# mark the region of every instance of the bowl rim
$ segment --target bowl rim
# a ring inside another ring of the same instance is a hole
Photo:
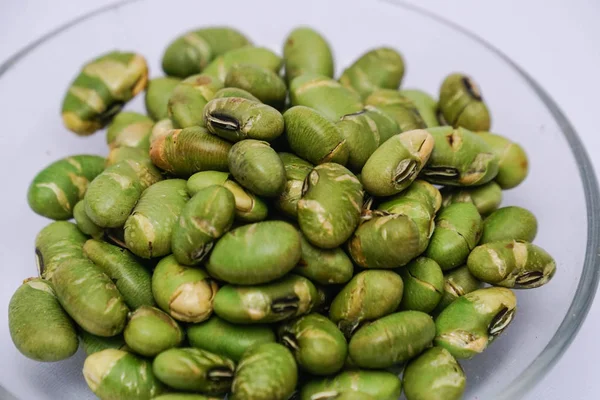
[[[584,191],[588,224],[586,250],[582,273],[573,299],[561,323],[552,338],[540,353],[527,367],[497,398],[508,400],[524,397],[558,362],[575,338],[587,316],[593,302],[600,278],[600,197],[600,193],[593,166],[583,143],[569,120],[557,104],[541,85],[502,51],[475,33],[448,19],[424,8],[401,0],[376,0],[381,3],[386,3],[423,16],[448,27],[478,43],[512,67],[540,98],[560,128],[568,143],[570,149],[578,161],[578,168]],[[73,27],[100,14],[143,1],[144,0],[119,0],[83,14],[65,23],[42,35],[8,57],[0,66],[0,79],[22,59],[41,45]],[[0,398],[12,400],[19,400],[11,393],[0,384]]]
[[[409,4],[401,0],[378,0],[383,2],[396,5],[415,12],[447,26],[482,45],[512,67],[531,87],[545,105],[564,135],[573,154],[578,162],[578,168],[584,191],[588,224],[586,250],[582,272],[574,297],[562,321],[554,335],[537,357],[529,364],[523,372],[504,389],[497,399],[510,400],[522,397],[533,389],[541,380],[557,363],[576,337],[591,308],[596,294],[600,277],[600,227],[600,193],[594,167],[580,138],[570,121],[554,100],[538,82],[502,51],[478,35],[454,22],[421,7]]]

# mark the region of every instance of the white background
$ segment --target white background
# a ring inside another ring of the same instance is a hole
[[[541,84],[566,114],[582,139],[595,165],[596,174],[600,176],[600,134],[599,111],[600,77],[600,2],[592,0],[506,0],[493,2],[488,0],[408,0],[408,2],[437,13],[477,34],[504,52]],[[530,395],[528,399],[563,400],[600,399],[600,368],[598,363],[600,352],[597,333],[600,329],[600,301],[596,301],[577,338],[560,361]],[[93,9],[112,3],[115,0],[0,0],[0,63],[22,47],[57,26]]]

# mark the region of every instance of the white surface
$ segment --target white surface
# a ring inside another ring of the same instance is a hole
[[[600,26],[596,23],[600,12],[600,4],[591,0],[586,1],[530,0],[526,2],[515,0],[496,2],[472,0],[445,1],[441,0],[412,0],[413,3],[440,14],[474,32],[498,47],[528,72],[549,92],[569,118],[583,140],[596,164],[596,174],[600,163],[600,155],[598,151],[600,139],[597,129],[597,95],[600,91],[600,81],[597,77],[597,72],[600,68],[600,53],[595,42],[600,36]],[[595,334],[600,327],[600,302],[596,303],[578,336],[559,363],[531,394],[529,399],[574,399],[596,399],[600,390],[600,381],[597,377],[597,370],[583,365],[595,365],[600,353]],[[53,2],[53,7],[47,7],[47,2],[39,0],[1,0],[0,8],[0,62],[29,42],[60,24],[97,7],[111,3],[111,0],[62,0]],[[1,136],[8,137],[4,131]]]

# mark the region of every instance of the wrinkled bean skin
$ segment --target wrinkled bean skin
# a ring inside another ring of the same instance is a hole
[[[394,118],[387,113],[380,109],[374,106],[366,104],[364,108],[365,116],[375,123],[379,137],[380,143],[381,144],[385,142],[393,136],[401,132],[401,130],[398,124]]]
[[[361,323],[374,320],[394,312],[400,304],[403,293],[403,282],[400,276],[393,271],[377,270],[368,270],[359,273],[339,292],[332,302],[329,312],[329,317],[342,331],[348,338]]]
[[[296,266],[293,270],[294,273],[304,276],[316,283],[324,285],[341,284],[348,282],[353,276],[354,268],[351,260],[341,248],[329,249],[321,249],[313,245],[300,233],[301,247],[301,256]]]
[[[327,163],[315,167],[306,178],[301,199],[297,203],[299,225],[307,240],[319,247],[327,249],[338,247],[350,237],[359,223],[363,196],[362,186],[356,177],[347,169],[339,164]]]
[[[522,183],[527,177],[529,170],[529,163],[527,155],[524,149],[518,144],[502,136],[486,132],[479,132],[478,135],[482,137],[484,141],[488,144],[499,159],[499,169],[495,180],[500,187],[504,190],[510,189],[515,187]]]
[[[293,356],[287,348],[277,343],[267,343],[252,348],[247,351],[239,362],[231,390],[231,400],[285,400],[289,398],[296,387],[298,376],[297,366]]]
[[[83,246],[87,239],[85,235],[80,232],[76,225],[66,221],[57,221],[49,224],[40,231],[36,237],[35,246],[36,261],[39,274],[44,279],[51,280],[54,272],[62,263],[68,260],[85,258],[83,254]]]
[[[228,154],[228,164],[230,172],[236,180],[241,185],[260,196],[271,197],[275,197],[283,192],[286,182],[286,176],[285,169],[281,160],[275,151],[271,148],[267,142],[250,139],[246,139],[233,145]]]
[[[482,287],[482,283],[470,273],[468,267],[465,265],[454,269],[444,275],[444,286],[442,298],[433,312],[432,315],[437,315],[455,300],[460,297],[466,294],[481,288]]]
[[[337,396],[348,391],[368,394],[379,400],[397,400],[400,396],[402,389],[401,381],[397,375],[386,371],[368,370],[360,370],[356,369],[342,372],[335,376],[329,378],[312,380],[302,386],[300,400],[328,399],[330,398],[325,396],[334,396],[330,399],[337,399]]]
[[[499,160],[491,147],[477,134],[462,128],[455,129],[444,126],[427,129],[436,141],[428,163],[423,169],[421,175],[423,179],[433,183],[452,186],[473,186],[485,184],[495,178],[499,169]]]
[[[487,131],[490,129],[491,119],[489,111],[486,105],[483,101],[480,90],[472,78],[458,73],[454,73],[446,77],[441,86],[439,98],[439,107],[446,122],[454,127],[463,127],[470,130],[477,131]]]
[[[62,308],[56,297],[54,290],[50,282],[37,278],[31,278],[23,283],[11,297],[8,310],[8,324],[11,338],[14,344],[23,355],[34,360],[46,362],[53,362],[68,358],[76,352],[79,344],[73,323],[69,317]]]
[[[85,211],[88,216],[96,225],[106,228],[117,228],[122,227],[145,189],[162,179],[159,171],[148,162],[140,162],[133,160],[124,160],[106,169],[91,182],[85,195]]]
[[[75,206],[73,210],[73,216],[79,230],[83,233],[94,238],[100,238],[105,234],[104,229],[96,225],[87,215],[85,211],[85,201],[81,199]]]
[[[521,240],[503,240],[483,244],[475,248],[471,253],[467,261],[467,265],[471,274],[481,281],[497,286],[520,289],[527,289],[539,287],[549,282],[553,277],[556,271],[556,262],[547,252],[538,246]]]
[[[235,200],[233,194],[223,186],[213,185],[201,190],[192,197],[183,208],[177,222],[174,226],[171,242],[171,247],[173,254],[179,263],[186,265],[196,265],[207,257],[217,239],[224,235],[230,228],[234,220],[235,214]]]
[[[293,219],[297,219],[297,201],[301,198],[304,181],[313,168],[312,164],[291,153],[280,152],[278,154],[284,166],[287,181],[284,190],[275,200],[275,206],[281,211]]]
[[[435,335],[435,324],[430,316],[420,311],[402,311],[381,318],[357,330],[353,335],[349,343],[349,356],[354,364],[362,368],[387,368],[397,364],[405,362],[422,352],[426,348],[430,346]]]
[[[237,98],[241,98],[254,101],[260,103],[260,100],[250,93],[245,90],[238,88],[230,88],[226,87],[219,90],[215,95],[213,99],[228,98],[234,97]]]
[[[166,350],[180,345],[184,337],[183,329],[167,314],[157,308],[146,306],[141,306],[130,314],[128,322],[123,334],[127,346],[137,354],[147,357],[153,357]]]
[[[165,391],[165,387],[153,374],[150,362],[122,350],[112,349],[106,349],[89,355],[86,359],[83,368],[83,375],[91,391],[102,400],[115,400],[120,399],[143,400],[151,398]]]
[[[151,144],[158,139],[165,136],[172,130],[175,128],[171,119],[167,117],[156,122],[152,129],[150,137],[150,144]]]
[[[173,255],[164,258],[158,263],[152,276],[152,289],[155,300],[160,308],[178,321],[196,323],[201,322],[209,318],[213,310],[213,301],[219,286],[212,280],[204,270],[197,268],[191,268],[178,264]]]
[[[399,267],[404,265],[419,254],[420,240],[419,228],[413,219],[405,215],[384,213],[384,215],[373,217],[360,225],[348,242],[348,250],[355,263],[364,268],[390,269]]]
[[[287,94],[287,88],[285,82],[274,72],[267,68],[256,65],[248,64],[242,64],[231,67],[225,79],[225,87],[234,87],[244,89],[256,97],[263,103],[267,104],[277,109],[281,109],[285,102]]]
[[[381,210],[386,208],[385,204],[393,205],[394,201],[398,199],[405,198],[415,200],[427,206],[431,213],[434,215],[440,210],[442,203],[442,196],[439,190],[431,184],[423,180],[417,179],[405,190],[399,194],[390,198],[387,202],[382,203],[380,206]]]
[[[112,279],[129,307],[133,310],[145,305],[150,306],[155,305],[151,287],[151,273],[134,257],[132,253],[127,250],[99,240],[91,239],[84,243],[83,250],[84,254],[88,258],[107,275]]]
[[[404,284],[404,291],[402,301],[400,305],[400,310],[412,310],[430,313],[437,306],[441,299],[444,285],[444,277],[442,271],[436,261],[423,257],[418,257],[399,271]]]
[[[85,211],[85,200],[82,200],[77,203],[73,209],[73,217],[78,228],[81,232],[85,234],[94,238],[102,238],[104,234],[104,229],[96,225],[87,215]]]
[[[82,329],[78,329],[78,333],[82,343],[83,348],[87,356],[106,349],[113,349],[127,351],[127,347],[122,334],[110,337],[102,337],[90,334]]]
[[[427,127],[430,128],[440,126],[437,115],[438,113],[438,104],[436,100],[424,91],[412,89],[414,90],[400,90],[400,94],[406,97],[412,101],[418,110]]]
[[[162,58],[162,68],[166,75],[177,77],[184,78],[202,71],[212,59],[234,49],[243,47],[251,44],[250,40],[237,30],[229,27],[216,26],[196,30],[188,32],[177,38],[169,44]]]
[[[308,313],[314,308],[318,300],[317,288],[306,278],[288,273],[284,278],[266,284],[254,286],[238,286],[226,285],[218,291],[214,302],[215,314],[231,323],[240,324],[257,324],[278,322]]]
[[[343,165],[347,162],[349,154],[349,150],[341,133],[336,125],[319,112],[308,107],[300,106],[290,107],[283,115],[286,129],[286,138],[290,147],[296,155],[314,164],[320,164],[330,162],[338,163]]]
[[[57,161],[49,165],[36,175],[29,187],[27,195],[29,207],[37,214],[56,220],[67,220],[73,216],[73,208],[84,196],[91,181],[103,171],[105,161],[103,157],[88,155],[75,155]]]
[[[228,359],[201,349],[185,348],[172,348],[157,355],[153,362],[152,369],[155,376],[162,382],[175,389],[187,391],[199,391],[211,394],[221,394],[230,390],[236,363]]]
[[[479,243],[483,244],[496,241],[507,240],[520,240],[532,243],[537,233],[538,224],[536,217],[529,210],[515,206],[501,208],[495,211],[484,220],[482,234]]]
[[[378,147],[396,134],[400,133],[400,129],[396,121],[387,114],[375,107],[367,105],[362,111],[353,114],[349,114],[341,118],[337,125],[344,139],[346,140],[349,153],[348,163],[348,167],[353,170],[360,171],[363,167],[367,160]]]
[[[448,187],[442,188],[443,204],[444,207],[454,203],[470,203],[474,204],[479,212],[483,216],[488,215],[494,211],[500,206],[502,199],[502,188],[494,181],[492,181],[480,186],[462,188]]]
[[[223,83],[214,77],[204,74],[200,74],[191,76],[183,80],[176,86],[168,100],[167,109],[168,116],[173,122],[174,127],[179,128],[185,128],[205,125],[203,110],[208,102],[212,100],[216,92],[223,88]]]
[[[409,98],[402,95],[399,91],[391,89],[377,89],[370,94],[365,100],[365,104],[376,108],[385,113],[395,121],[398,127],[397,133],[418,129],[426,129],[427,125],[421,116],[417,107]]]
[[[424,255],[436,261],[444,271],[460,266],[465,262],[471,251],[477,244],[480,238],[483,224],[481,217],[475,206],[470,203],[456,203],[450,205],[442,210],[436,217],[436,228],[432,236],[428,247]]]
[[[324,37],[319,32],[307,27],[299,27],[290,32],[284,43],[283,53],[285,74],[286,79],[288,83],[298,76],[309,73],[313,73],[323,75],[332,79],[334,72],[334,62],[330,46]]]
[[[143,192],[131,215],[125,223],[125,242],[129,250],[136,255],[143,258],[161,257],[171,253],[171,243],[173,228],[181,212],[189,198],[186,188],[186,181],[181,179],[170,179],[154,184]]]
[[[364,54],[342,73],[340,80],[341,84],[357,92],[364,99],[374,91],[381,88],[390,89],[397,89],[401,82],[404,75],[404,61],[401,55],[395,50],[391,48],[381,47],[369,51]]]
[[[107,168],[118,163],[122,161],[131,160],[138,162],[142,164],[149,164],[151,163],[149,154],[148,149],[122,146],[123,147],[117,147],[111,150],[110,151],[106,159],[106,166]]]
[[[489,145],[498,158],[498,174],[494,180],[498,183],[503,190],[508,190],[520,185],[525,179],[529,173],[529,162],[525,149],[518,144],[502,136],[487,132],[478,132],[478,135]]]
[[[282,58],[267,48],[261,47],[246,46],[230,50],[215,59],[202,71],[202,73],[214,77],[224,82],[229,71],[233,66],[241,64],[253,64],[267,68],[275,73],[279,73],[282,65]]]
[[[416,251],[409,254],[414,255],[422,254],[428,246],[430,239],[433,234],[435,226],[435,212],[428,202],[404,196],[406,191],[379,205],[379,210],[395,215],[401,214],[411,220],[415,224],[418,231],[418,245]],[[411,240],[414,237],[410,236]]]
[[[267,217],[268,211],[266,203],[254,194],[246,190],[233,180],[227,172],[215,171],[201,171],[191,176],[188,180],[187,187],[188,192],[192,197],[199,191],[212,185],[220,185],[228,189],[234,195],[236,212],[236,218],[245,222],[257,222],[263,220]]]
[[[418,357],[410,362],[405,369],[403,377],[404,381],[404,392],[408,400],[460,400],[464,392],[466,383],[466,378],[463,370],[454,357],[446,350],[440,347],[434,347],[427,350]]]
[[[107,337],[116,335],[122,332],[125,326],[128,312],[129,311],[123,297],[111,279],[89,260],[84,257],[78,259],[76,258],[61,262],[54,272],[51,280],[60,304],[73,320],[82,328],[95,335]]]
[[[163,120],[163,119],[168,118],[168,102],[175,88],[181,81],[180,79],[173,77],[160,77],[149,80],[145,95],[145,108],[148,115],[155,121]]]
[[[368,158],[361,171],[361,181],[367,192],[375,196],[389,196],[397,194],[408,187],[416,178],[429,159],[434,146],[433,136],[424,130],[412,130],[394,136],[376,149],[372,155]]]
[[[282,221],[266,221],[242,226],[227,233],[217,242],[206,265],[207,270],[213,277],[232,284],[245,285],[254,285],[267,283],[282,277],[294,268],[300,259],[301,253],[300,235],[294,226]]]
[[[196,172],[210,170],[227,171],[227,155],[232,147],[230,143],[208,132],[204,127],[192,127],[184,129],[175,129],[170,131],[164,136],[158,138],[152,142],[150,150],[150,158],[157,167],[174,175],[187,178]]]
[[[495,287],[491,287],[473,291],[455,300],[438,315],[435,321],[436,327],[436,337],[433,343],[448,350],[455,358],[467,359],[482,352],[503,332],[513,319],[516,308],[517,298],[510,289]]]
[[[335,122],[345,115],[355,113],[361,111],[364,106],[360,97],[357,93],[341,84],[329,77],[312,73],[307,73],[297,77],[290,82],[289,88],[290,98],[292,106],[304,106],[309,107],[318,111],[331,121]]]
[[[372,120],[367,117],[365,111],[360,112],[343,116],[336,124],[348,148],[349,155],[347,165],[351,170],[360,171],[368,159],[379,146],[380,142],[379,133],[376,126]]]
[[[236,142],[246,139],[254,139],[266,141],[272,141],[279,137],[284,131],[284,121],[283,117],[277,110],[270,106],[259,102],[239,97],[225,97],[212,99],[204,108],[204,120],[207,128],[210,132],[231,142]]]
[[[279,328],[279,341],[291,350],[299,366],[313,375],[329,375],[337,372],[343,367],[347,353],[347,343],[343,334],[332,321],[325,317],[315,313],[306,315],[286,323]]]
[[[134,112],[122,112],[117,114],[108,127],[106,139],[108,145],[110,149],[121,147],[130,147],[139,148],[148,151],[150,135],[154,124],[153,120],[145,115]]]
[[[237,363],[240,360],[244,352],[250,347],[265,343],[272,343],[276,341],[275,333],[268,325],[238,325],[230,323],[214,314],[210,319],[201,323],[187,326],[187,336],[191,346],[197,348],[203,349],[230,359]]]
[[[102,55],[86,63],[78,75],[71,84],[63,100],[61,113],[64,126],[78,135],[89,135],[102,128],[122,109],[125,104],[139,93],[146,87],[148,80],[148,67],[145,59],[136,53],[113,51]]]

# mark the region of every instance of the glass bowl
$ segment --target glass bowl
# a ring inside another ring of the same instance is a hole
[[[94,12],[64,26],[35,42],[0,67],[0,107],[4,153],[0,159],[3,183],[0,251],[2,263],[0,333],[3,372],[0,376],[0,385],[19,399],[92,399],[81,372],[84,356],[83,351],[65,362],[44,364],[29,360],[19,354],[11,342],[7,324],[7,305],[12,294],[24,278],[36,275],[33,246],[36,233],[50,221],[32,213],[26,203],[27,187],[36,173],[52,161],[71,154],[84,153],[107,154],[104,132],[85,138],[77,137],[62,126],[59,110],[66,89],[82,64],[97,55],[113,49],[134,50],[148,57],[152,77],[161,76],[160,61],[163,50],[176,35],[199,26],[225,24],[240,28],[257,43],[281,52],[283,39],[297,25],[312,25],[326,36],[334,49],[338,73],[366,49],[381,45],[393,46],[403,52],[408,68],[402,87],[417,87],[436,95],[443,78],[450,72],[462,71],[473,76],[480,85],[493,116],[492,130],[521,143],[528,152],[531,167],[528,179],[518,188],[505,192],[503,205],[520,205],[533,211],[539,220],[539,232],[536,242],[555,256],[559,268],[553,280],[543,288],[517,292],[519,305],[515,320],[505,333],[483,354],[463,363],[469,383],[464,399],[521,398],[554,365],[573,339],[588,311],[598,282],[599,198],[597,185],[590,162],[574,130],[554,102],[537,83],[505,56],[479,38],[437,16],[395,1],[306,0],[290,3],[262,0],[244,1],[147,0],[119,3]],[[139,95],[126,109],[143,111],[143,98]]]

